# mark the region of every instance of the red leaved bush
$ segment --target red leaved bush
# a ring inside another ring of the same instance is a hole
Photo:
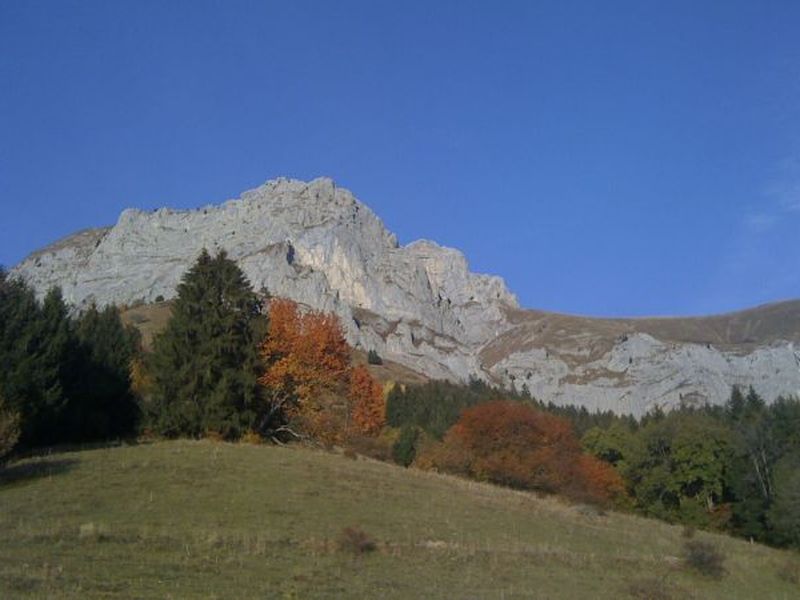
[[[621,479],[611,466],[582,453],[571,425],[567,420],[535,409],[519,402],[495,401],[470,408],[463,412],[460,419],[446,434],[442,447],[435,450],[429,460],[437,468],[512,487],[564,494],[577,499],[599,502],[605,502],[624,492]],[[447,452],[450,446],[457,448],[459,452]]]
[[[577,479],[582,485],[587,498],[602,501],[620,501],[624,499],[627,493],[623,479],[613,466],[589,454],[582,454],[578,461],[578,472],[581,476]],[[576,495],[580,496],[581,490],[576,490]]]

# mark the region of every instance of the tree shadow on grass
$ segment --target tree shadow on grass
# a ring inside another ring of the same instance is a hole
[[[0,490],[5,487],[38,479],[60,475],[69,471],[77,465],[79,461],[75,459],[54,459],[44,458],[32,461],[27,461],[10,465],[0,466]]]
[[[48,457],[54,454],[73,453],[103,449],[120,448],[150,444],[151,440],[143,440],[135,438],[122,438],[120,439],[104,440],[84,442],[67,442],[49,446],[33,447],[25,449],[18,449],[14,454],[15,458],[19,459]]]

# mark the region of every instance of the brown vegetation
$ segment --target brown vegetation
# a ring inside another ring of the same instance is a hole
[[[6,403],[0,395],[0,463],[13,450],[20,436],[20,422],[19,415],[6,407]]]
[[[341,323],[335,315],[314,311],[302,312],[294,301],[283,299],[276,299],[271,302],[269,311],[270,323],[269,331],[261,347],[261,354],[266,369],[259,381],[271,397],[276,410],[280,410],[291,424],[284,427],[286,431],[312,438],[324,444],[344,443],[351,434],[372,435],[379,433],[385,422],[385,406],[382,388],[364,366],[350,367],[351,350],[346,341]]]
[[[567,420],[538,410],[519,402],[495,401],[466,409],[457,423],[449,430],[441,444],[437,444],[422,452],[417,464],[515,488],[537,490],[549,493],[561,493],[580,500],[602,503],[624,496],[624,486],[621,478],[611,466],[582,452],[571,425]]]

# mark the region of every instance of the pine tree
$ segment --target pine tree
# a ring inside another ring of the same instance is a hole
[[[69,430],[76,439],[99,439],[126,435],[134,432],[138,419],[138,407],[131,391],[131,367],[140,347],[140,335],[134,327],[123,325],[118,309],[112,305],[99,310],[93,305],[76,319],[75,332],[79,348],[71,382],[70,402],[66,410]]]
[[[37,302],[32,288],[20,280],[9,278],[0,270],[0,393],[4,396],[10,410],[19,415],[21,423],[20,443],[24,446],[45,445],[63,441],[65,432],[60,422],[67,399],[62,381],[69,372],[69,361],[75,355],[67,309],[59,290],[54,288],[47,295],[42,306]]]
[[[367,358],[368,360],[368,364],[373,365],[382,365],[383,361],[377,351],[373,349],[369,349]]]
[[[178,288],[178,295],[172,307],[172,316],[164,332],[156,337],[152,354],[148,361],[148,368],[153,384],[152,398],[146,407],[151,428],[160,434],[170,436],[199,436],[211,431],[227,438],[235,438],[253,426],[259,410],[257,378],[259,374],[257,339],[263,327],[259,301],[241,270],[221,251],[214,259],[204,249],[194,266],[187,272]]]
[[[9,278],[0,269],[0,392],[12,413],[18,416],[21,446],[30,447],[102,439],[131,433],[135,424],[136,406],[131,395],[129,378],[131,358],[138,349],[138,333],[123,326],[116,307],[108,307],[99,312],[93,306],[77,320],[72,319],[59,289],[51,289],[41,303],[37,302],[33,289],[22,280]]]

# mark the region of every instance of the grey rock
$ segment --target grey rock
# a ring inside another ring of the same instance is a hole
[[[213,252],[223,248],[240,266],[256,289],[291,298],[310,308],[336,312],[343,322],[349,341],[432,377],[465,381],[472,376],[521,389],[524,385],[541,400],[640,414],[656,405],[668,408],[680,402],[722,402],[728,397],[731,384],[752,385],[768,398],[800,391],[800,357],[793,344],[800,341],[800,329],[792,320],[787,335],[719,348],[691,339],[670,340],[656,326],[654,336],[624,322],[581,319],[560,323],[562,333],[550,340],[536,332],[549,317],[521,308],[500,277],[470,273],[465,257],[459,251],[422,240],[401,247],[377,216],[346,190],[323,178],[308,182],[276,179],[220,205],[185,211],[162,208],[153,212],[130,209],[123,212],[114,227],[83,231],[30,255],[11,271],[31,283],[41,295],[56,284],[78,311],[90,303],[130,305],[174,296],[177,283],[204,247]]]

